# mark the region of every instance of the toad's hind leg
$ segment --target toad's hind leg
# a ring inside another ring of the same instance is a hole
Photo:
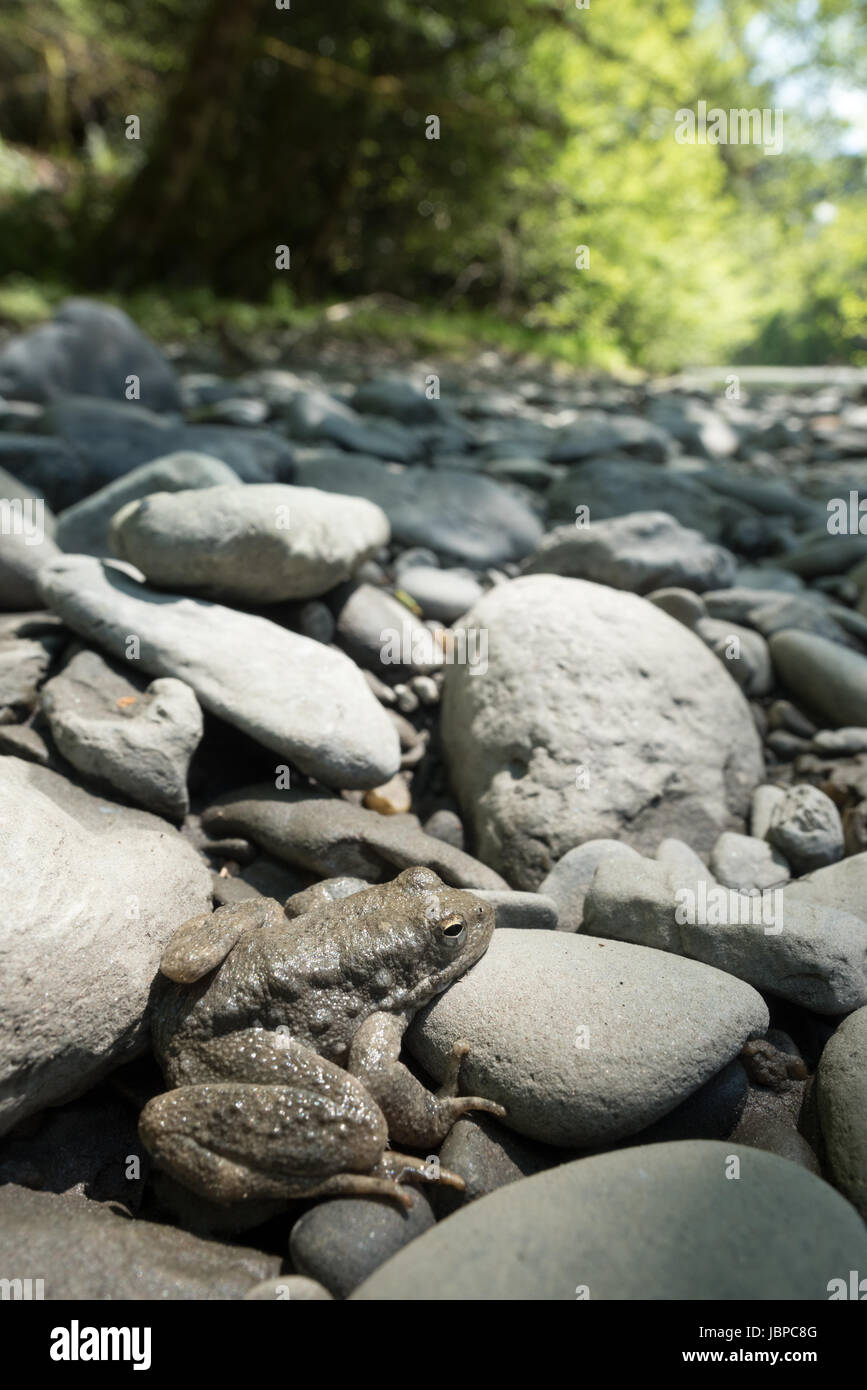
[[[222,1204],[258,1199],[302,1197],[354,1192],[375,1193],[406,1202],[390,1174],[379,1166],[386,1147],[387,1124],[381,1111],[358,1080],[287,1036],[254,1029],[203,1043],[196,1053],[195,1081],[149,1100],[140,1117],[139,1133],[158,1165],[196,1193]]]
[[[406,1196],[392,1177],[350,1172],[326,1173],[327,1158],[312,1165],[303,1144],[299,1146],[293,1127],[299,1118],[299,1098],[285,1086],[215,1086],[209,1083],[200,1086],[184,1086],[156,1097],[145,1106],[139,1120],[139,1134],[159,1167],[195,1193],[223,1206],[239,1202],[345,1194],[372,1194],[406,1203]],[[381,1136],[367,1132],[353,1135],[352,1153],[346,1159],[369,1156],[375,1169]]]
[[[485,1098],[456,1096],[460,1067],[470,1045],[464,1042],[456,1043],[450,1059],[444,1084],[439,1093],[433,1094],[398,1060],[404,1024],[400,1017],[386,1013],[370,1015],[361,1025],[354,1036],[348,1062],[348,1070],[360,1078],[387,1118],[390,1139],[414,1147],[435,1146],[442,1142],[457,1119],[469,1111],[482,1110],[501,1118],[505,1113],[503,1106]]]

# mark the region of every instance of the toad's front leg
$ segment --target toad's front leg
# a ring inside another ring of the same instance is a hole
[[[458,1118],[469,1111],[482,1110],[501,1118],[506,1112],[502,1106],[485,1098],[456,1096],[460,1065],[470,1046],[464,1042],[455,1043],[445,1083],[437,1095],[431,1092],[398,1060],[405,1023],[400,1016],[387,1013],[370,1015],[361,1025],[353,1038],[347,1065],[350,1072],[361,1080],[386,1116],[391,1140],[417,1148],[433,1147],[440,1144]]]

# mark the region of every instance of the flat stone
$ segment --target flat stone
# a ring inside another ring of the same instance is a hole
[[[495,909],[495,927],[528,930],[557,930],[558,916],[556,904],[552,898],[541,893],[517,892],[509,890],[477,889],[476,894],[483,898]]]
[[[758,632],[733,622],[709,616],[703,599],[684,588],[666,586],[647,595],[649,601],[680,622],[704,642],[747,696],[752,699],[769,694],[774,689],[775,679],[767,642]]]
[[[381,680],[393,682],[430,671],[445,657],[445,647],[411,608],[382,588],[367,582],[346,586],[330,598],[336,620],[336,641],[347,654],[364,669],[375,672]]]
[[[313,459],[299,458],[295,480],[298,484],[366,498],[378,504],[388,515],[394,540],[405,545],[421,545],[477,569],[518,559],[534,549],[542,533],[541,523],[519,495],[490,479],[457,469],[450,470],[446,487],[438,471],[420,468],[397,470],[374,458],[327,454]]]
[[[378,785],[399,770],[400,752],[396,731],[355,666],[344,655],[259,617],[203,601],[155,591],[89,557],[63,556],[44,572],[43,597],[78,634],[93,640],[118,659],[126,659],[130,634],[139,639],[141,668],[150,675],[176,677],[192,687],[201,705],[322,782],[348,788]]]
[[[236,426],[213,424],[191,424],[183,427],[172,447],[175,451],[201,453],[220,460],[246,483],[291,482],[294,474],[293,451],[286,438],[271,428],[241,428]]]
[[[284,909],[287,917],[294,918],[319,907],[352,896],[370,886],[367,880],[344,875],[322,880],[301,891],[294,894],[285,902]]]
[[[581,411],[575,422],[564,427],[549,452],[549,459],[554,462],[568,462],[613,450],[633,451],[656,462],[663,462],[673,450],[674,446],[668,431],[640,416],[594,410]]]
[[[236,1300],[267,1277],[277,1276],[281,1258],[260,1251],[200,1238],[176,1227],[118,1216],[104,1204],[8,1185],[0,1189],[0,1219],[4,1233],[4,1252],[10,1271],[39,1271],[44,1283],[44,1298],[49,1301],[101,1301]]]
[[[855,1209],[821,1179],[782,1158],[729,1142],[689,1141],[637,1147],[572,1162],[493,1192],[435,1227],[383,1266],[352,1295],[355,1300],[575,1301],[576,1297],[613,1301],[827,1300],[829,1281],[867,1267],[867,1234]],[[727,1182],[732,1156],[740,1162],[740,1179]]]
[[[0,1003],[0,1134],[24,1117],[88,1088],[114,1067],[143,1051],[149,1043],[148,998],[162,950],[178,925],[210,907],[210,880],[205,864],[168,823],[148,813],[127,808],[88,793],[57,774],[17,758],[0,758],[1,816],[0,896],[6,905],[2,926],[2,999]]]
[[[816,726],[789,700],[774,700],[767,710],[768,725],[772,729],[785,729],[802,738],[812,740],[817,732]]]
[[[457,848],[423,832],[414,817],[387,816],[320,793],[285,790],[263,785],[244,788],[221,797],[202,815],[202,824],[211,834],[249,836],[275,857],[327,877],[348,875],[376,883],[393,877],[394,870],[421,864],[434,869],[444,881],[457,887],[503,889],[508,886],[494,871]]]
[[[830,603],[825,596],[813,590],[797,594],[736,589],[706,592],[704,599],[709,616],[730,623],[735,623],[755,629],[768,639],[790,630],[821,636],[845,647],[856,648],[861,638],[856,630],[865,623],[861,636],[867,629],[867,619],[840,605]]]
[[[635,512],[661,511],[670,514],[681,526],[698,530],[710,540],[718,540],[729,524],[754,512],[734,499],[722,497],[688,475],[648,463],[615,457],[599,458],[569,469],[565,475],[551,484],[547,496],[551,517],[575,520],[577,506],[589,507],[590,523]]]
[[[136,566],[157,587],[250,604],[318,597],[345,580],[365,561],[389,542],[389,523],[382,510],[363,498],[338,497],[315,489],[273,484],[219,486],[206,489],[156,493],[125,505],[112,521],[111,540],[115,554]]]
[[[779,557],[776,563],[806,579],[824,575],[841,574],[867,557],[867,534],[845,535],[828,534],[806,540],[800,545]]]
[[[364,383],[357,387],[352,396],[352,406],[355,411],[377,415],[389,416],[408,424],[425,423],[439,419],[444,410],[440,400],[428,398],[424,391],[411,379],[396,377],[380,377]]]
[[[783,799],[785,795],[784,788],[768,783],[757,787],[753,794],[750,817],[750,833],[753,838],[765,839],[774,809]]]
[[[658,846],[655,857],[656,861],[678,878],[706,877],[713,882],[713,876],[705,865],[703,860],[685,841],[672,837],[666,837]]]
[[[738,451],[739,441],[738,435],[724,416],[699,399],[677,396],[663,395],[652,400],[648,410],[648,417],[656,424],[674,436],[688,452],[696,452],[714,459],[730,456]]]
[[[540,895],[546,895],[554,901],[558,917],[558,931],[579,931],[582,925],[584,901],[597,867],[603,858],[621,856],[639,859],[638,853],[622,841],[599,839],[588,841],[568,851],[556,864],[539,886]]]
[[[301,441],[329,443],[344,449],[400,462],[409,462],[418,452],[416,441],[407,430],[391,421],[387,421],[377,424],[357,414],[355,410],[323,391],[300,390],[292,397],[283,410],[291,436]]]
[[[821,730],[815,733],[812,740],[813,750],[826,757],[842,757],[867,753],[867,727],[851,727],[832,730]]]
[[[568,525],[557,527],[545,536],[536,552],[523,563],[522,572],[526,574],[549,573],[584,579],[640,594],[669,585],[699,591],[723,588],[732,583],[736,570],[735,557],[722,547],[709,543],[700,532],[686,529],[663,511],[631,512],[628,516],[592,521],[587,525]]]
[[[0,755],[12,756],[36,763],[41,766],[56,766],[57,760],[45,739],[38,731],[27,725],[0,725]]]
[[[693,634],[642,598],[580,580],[538,574],[495,586],[464,618],[466,629],[488,633],[487,673],[480,679],[467,664],[445,667],[442,736],[452,780],[468,821],[474,827],[479,856],[523,889],[535,889],[568,850],[591,839],[621,839],[639,850],[652,851],[663,834],[677,835],[707,853],[724,829],[741,830],[751,791],[762,775],[761,747],[747,702],[716,660]]]
[[[801,593],[805,586],[800,577],[781,569],[771,566],[746,565],[739,567],[734,587],[756,591],[765,589],[791,593]]]
[[[785,891],[787,901],[806,899],[867,919],[867,851],[851,856],[801,877],[788,885]]]
[[[585,902],[583,930],[604,938],[633,942],[704,962],[753,985],[820,1014],[839,1015],[867,1002],[867,936],[863,919],[805,897],[790,896],[791,885],[756,899],[695,875],[680,876],[649,859],[637,866],[630,861],[610,859],[600,863]]]
[[[756,698],[770,694],[774,688],[775,680],[767,642],[760,634],[742,626],[709,617],[698,618],[693,630],[715,655],[748,698]]]
[[[701,480],[713,490],[746,503],[769,516],[789,516],[802,522],[818,519],[820,514],[815,503],[802,497],[785,483],[781,481],[735,474],[715,466],[709,466],[700,474]]]
[[[482,960],[414,1018],[405,1040],[411,1052],[436,1079],[443,1079],[454,1038],[466,1038],[471,1045],[460,1075],[464,1092],[486,1096],[506,1106],[505,1125],[530,1138],[565,1147],[612,1142],[637,1132],[670,1111],[736,1055],[748,1036],[767,1027],[767,1009],[758,993],[730,975],[664,953],[580,935],[497,930]]]
[[[723,1139],[730,1135],[741,1117],[749,1091],[749,1081],[740,1059],[736,1057],[678,1106],[653,1124],[630,1139],[630,1143],[641,1144],[700,1139]]]

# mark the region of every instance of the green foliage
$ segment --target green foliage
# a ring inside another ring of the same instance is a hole
[[[701,360],[862,361],[867,350],[863,157],[840,152],[839,125],[826,111],[785,109],[785,152],[769,157],[756,145],[680,145],[674,139],[674,112],[702,100],[726,110],[777,105],[772,80],[756,68],[755,23],[791,49],[788,69],[850,80],[866,52],[864,10],[853,0],[619,0],[578,9],[562,0],[459,0],[296,0],[284,11],[268,0],[157,0],[134,8],[118,0],[7,0],[0,22],[0,265],[36,280],[145,296],[144,313],[171,297],[168,323],[302,324],[323,302],[389,294],[424,305],[422,338],[451,346],[474,334],[524,350],[533,345],[580,363],[635,363],[658,371]],[[332,331],[395,332],[403,316],[371,307]],[[228,73],[219,66],[219,35],[247,13]],[[275,246],[291,246],[292,272],[275,270]],[[141,117],[142,142],[123,138],[128,114]],[[837,209],[833,222],[817,223],[812,209],[824,201]],[[425,138],[429,115],[440,118],[440,139]],[[577,247],[589,248],[589,265],[576,268]]]

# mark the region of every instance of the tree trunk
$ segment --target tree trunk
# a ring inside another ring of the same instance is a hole
[[[223,117],[231,111],[246,65],[263,0],[211,0],[191,50],[188,66],[167,107],[149,155],[125,191],[107,227],[102,230],[92,254],[91,271],[102,280],[107,275],[120,284],[141,283],[159,274],[161,262],[171,264],[175,257],[171,247],[191,224],[190,194],[204,175],[211,143]]]

